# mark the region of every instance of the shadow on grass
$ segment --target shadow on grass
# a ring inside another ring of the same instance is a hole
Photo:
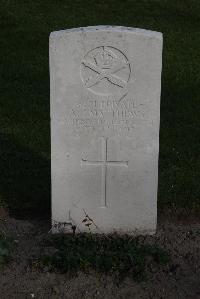
[[[70,234],[59,234],[57,235],[51,235],[44,241],[44,252],[48,249],[46,254],[41,257],[41,263],[49,269],[47,270],[54,272],[67,273],[75,275],[80,271],[87,272],[91,270],[94,270],[100,273],[112,274],[121,281],[128,276],[137,281],[145,280],[148,278],[147,273],[153,268],[155,269],[165,265],[169,262],[170,258],[169,253],[156,245],[145,242],[143,237],[134,237],[126,235],[122,236],[116,234],[104,236],[102,235],[78,234],[74,236]]]
[[[28,148],[21,145],[13,138],[10,135],[0,134],[0,170],[1,174],[0,189],[0,202],[2,201],[9,209],[11,215],[20,218],[45,218],[50,216],[50,161],[46,158]]]

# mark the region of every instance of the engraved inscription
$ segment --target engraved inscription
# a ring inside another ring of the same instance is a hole
[[[124,166],[128,167],[128,161],[116,161],[108,160],[107,155],[108,138],[101,138],[101,160],[99,161],[91,161],[82,159],[81,162],[81,166],[87,165],[90,166],[101,166],[101,203],[100,207],[107,207],[106,189],[107,181],[107,167],[110,166]]]
[[[125,88],[129,79],[131,71],[129,62],[126,56],[119,50],[113,47],[107,46],[102,46],[94,49],[88,52],[85,56],[82,62],[81,67],[81,77],[85,87],[91,91],[96,94],[103,95],[115,94],[119,92]]]
[[[119,134],[132,131],[134,128],[137,121],[144,118],[144,104],[137,104],[131,99],[126,97],[119,101],[111,98],[106,100],[96,99],[88,99],[74,106],[69,113],[66,120],[67,122],[67,126],[73,128],[77,132],[91,132],[91,133],[95,131],[101,134],[108,133],[108,134],[112,132],[118,134]]]

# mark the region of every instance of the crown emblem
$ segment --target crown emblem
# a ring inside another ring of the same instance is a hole
[[[98,53],[94,58],[98,67],[100,67],[102,69],[111,69],[113,65],[114,60],[114,56],[109,52],[105,50],[103,51]]]
[[[103,95],[107,95],[117,93],[124,89],[127,85],[131,71],[129,62],[127,58],[121,51],[116,48],[109,46],[99,46],[89,51],[84,57],[81,63],[80,74],[83,82],[86,88],[96,94]]]

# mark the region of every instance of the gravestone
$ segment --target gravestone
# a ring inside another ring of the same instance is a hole
[[[56,232],[61,230],[65,232],[76,231],[76,232],[89,231],[99,233],[135,233],[139,234],[154,233],[156,229],[157,213],[157,193],[159,138],[159,119],[162,57],[162,34],[158,32],[132,28],[107,26],[97,26],[57,31],[50,34],[50,73],[51,95],[51,153],[52,175],[52,230]]]

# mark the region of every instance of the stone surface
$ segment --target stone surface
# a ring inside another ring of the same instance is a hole
[[[62,230],[68,232],[76,228],[76,232],[89,231],[100,233],[108,233],[116,231],[120,233],[154,233],[156,229],[157,211],[157,191],[158,169],[160,94],[161,82],[162,50],[162,33],[125,27],[98,26],[52,32],[50,36],[50,70],[51,92],[51,151],[52,173],[52,215],[53,231]]]

